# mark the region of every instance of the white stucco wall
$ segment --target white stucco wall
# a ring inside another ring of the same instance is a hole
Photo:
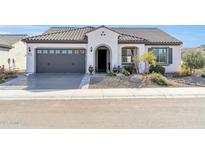
[[[8,67],[8,63],[9,53],[9,49],[4,48],[0,48],[0,66],[4,65],[6,69]]]
[[[143,55],[143,54],[145,50],[145,45],[143,44],[119,44],[118,47],[118,54],[119,52],[118,57],[118,62],[121,67],[122,65],[122,48],[127,47],[136,47],[137,49],[137,55],[139,56]],[[140,73],[143,73],[145,68],[145,65],[142,61],[140,64],[140,71],[139,69]]]
[[[15,68],[21,70],[25,70],[26,68],[26,43],[21,41],[18,42],[12,45],[15,47],[11,49],[10,52],[10,58],[15,60]]]
[[[148,48],[155,47],[162,47],[166,48],[167,47],[172,48],[173,52],[173,59],[172,64],[166,65],[168,66],[162,66],[166,68],[165,69],[166,73],[170,73],[173,72],[178,71],[180,70],[181,62],[181,46],[145,46],[145,51],[148,51]]]
[[[70,48],[74,49],[81,48],[85,49],[86,51],[87,48],[87,44],[81,44],[73,43],[75,44],[69,43],[27,43],[27,51],[26,58],[27,56],[26,72],[29,73],[35,73],[36,71],[36,59],[35,55],[36,48]],[[30,48],[30,53],[28,49]],[[86,56],[87,54],[87,50],[86,52]],[[87,57],[86,60],[87,62]]]
[[[9,50],[10,49],[6,49],[0,48],[0,65],[5,65],[6,70],[7,69],[9,68],[8,60],[10,57],[11,61],[10,66],[12,70],[14,68],[18,70],[25,70],[26,68],[26,44],[24,42],[20,41],[19,41],[12,45],[13,47],[13,48]],[[15,63],[13,64],[12,62],[14,58]]]
[[[119,61],[118,56],[119,58],[118,45],[118,38],[119,34],[110,30],[106,28],[102,27],[94,31],[87,33],[88,39],[88,43],[87,50],[88,48],[87,55],[87,74],[88,72],[88,68],[91,64],[95,69],[95,57],[96,51],[98,47],[103,46],[107,47],[110,51],[111,61],[111,71],[114,66],[118,66],[119,65]],[[90,48],[91,49],[92,47],[92,52],[91,52]],[[106,34],[102,36],[101,34]]]

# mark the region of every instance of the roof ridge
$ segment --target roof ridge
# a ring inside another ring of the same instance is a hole
[[[32,36],[25,39],[31,38],[35,38],[36,37],[49,35],[59,33],[63,33],[64,32],[76,30],[86,28],[95,28],[90,26],[86,26],[84,27],[77,28],[79,27],[77,27],[73,29],[68,29],[60,31],[51,32],[49,33],[45,33],[38,35]]]
[[[125,35],[136,38],[141,39],[148,41],[150,41],[144,38],[142,38],[128,34],[123,33],[121,32],[115,31],[115,29],[114,28],[103,25],[100,26],[99,25],[96,29],[102,28],[103,27],[108,29],[114,32],[119,34],[120,35]],[[88,32],[86,33],[88,33],[92,31],[94,30],[92,30]]]

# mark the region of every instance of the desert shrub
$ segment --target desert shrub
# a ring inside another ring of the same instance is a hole
[[[190,76],[191,74],[191,68],[187,67],[189,66],[183,65],[181,66],[181,70],[173,73],[173,77],[181,77]]]
[[[5,79],[2,77],[0,77],[0,84],[5,82]]]
[[[126,75],[124,76],[129,76],[131,73],[124,68],[122,70],[122,74]]]
[[[205,66],[202,70],[202,71],[205,75]]]
[[[132,74],[134,67],[131,65],[126,66],[122,67],[131,74]]]
[[[152,73],[159,73],[163,75],[165,74],[165,68],[159,65],[151,65],[149,69],[149,72]]]
[[[189,52],[185,52],[182,56],[183,63],[187,66],[192,69],[196,69],[203,68],[205,65],[205,53],[200,51],[193,51],[195,50]]]
[[[202,76],[200,77],[205,78],[205,73],[200,75]]]
[[[107,73],[107,76],[115,76],[115,73],[114,73],[110,71],[110,72]]]
[[[170,83],[168,79],[164,76],[158,73],[153,73],[148,76],[150,76],[150,80],[155,83],[157,83],[157,84],[162,86],[166,86],[170,85]]]
[[[9,71],[7,70],[3,73],[6,75],[14,75],[18,72],[15,70]]]

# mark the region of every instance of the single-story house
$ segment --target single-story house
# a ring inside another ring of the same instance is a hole
[[[10,69],[11,70],[15,69],[16,70],[26,70],[26,52],[27,50],[26,43],[22,41],[27,35],[17,34],[0,34],[0,65],[2,68],[4,64],[4,68],[8,70]]]
[[[52,27],[40,35],[29,37],[23,40],[27,43],[27,73],[34,73],[88,73],[89,66],[93,66],[95,68],[95,72],[106,72],[112,70],[113,67],[122,67],[133,63],[133,56],[141,56],[145,52],[152,50],[157,59],[157,63],[165,67],[167,72],[173,72],[180,69],[181,59],[181,50],[182,42],[157,28],[130,28],[108,27],[104,26],[96,27],[86,26],[88,27]],[[145,65],[142,61],[140,64],[140,72],[143,73],[145,69]]]

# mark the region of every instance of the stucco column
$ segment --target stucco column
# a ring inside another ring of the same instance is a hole
[[[112,51],[111,56],[111,69],[112,71],[113,67],[118,67],[119,63],[118,62],[118,50],[114,48],[115,49],[112,49],[111,53]]]
[[[141,57],[144,53],[145,51],[146,53],[145,49],[145,45],[140,45],[138,48],[139,56]],[[139,66],[140,64],[139,69],[140,74],[141,73],[144,73],[145,71],[145,63],[144,62],[140,62]]]
[[[27,45],[26,60],[26,72],[29,73],[35,73],[35,49],[31,47],[28,45]]]
[[[95,60],[94,62],[95,56],[94,57],[95,53],[94,49],[95,51],[95,49],[96,48],[91,45],[93,44],[89,44],[87,48],[87,52],[86,56],[87,54],[86,58],[87,56],[86,60],[87,58],[86,63],[86,73],[89,73],[88,69],[90,65],[94,67],[95,69],[95,62],[94,64]]]

